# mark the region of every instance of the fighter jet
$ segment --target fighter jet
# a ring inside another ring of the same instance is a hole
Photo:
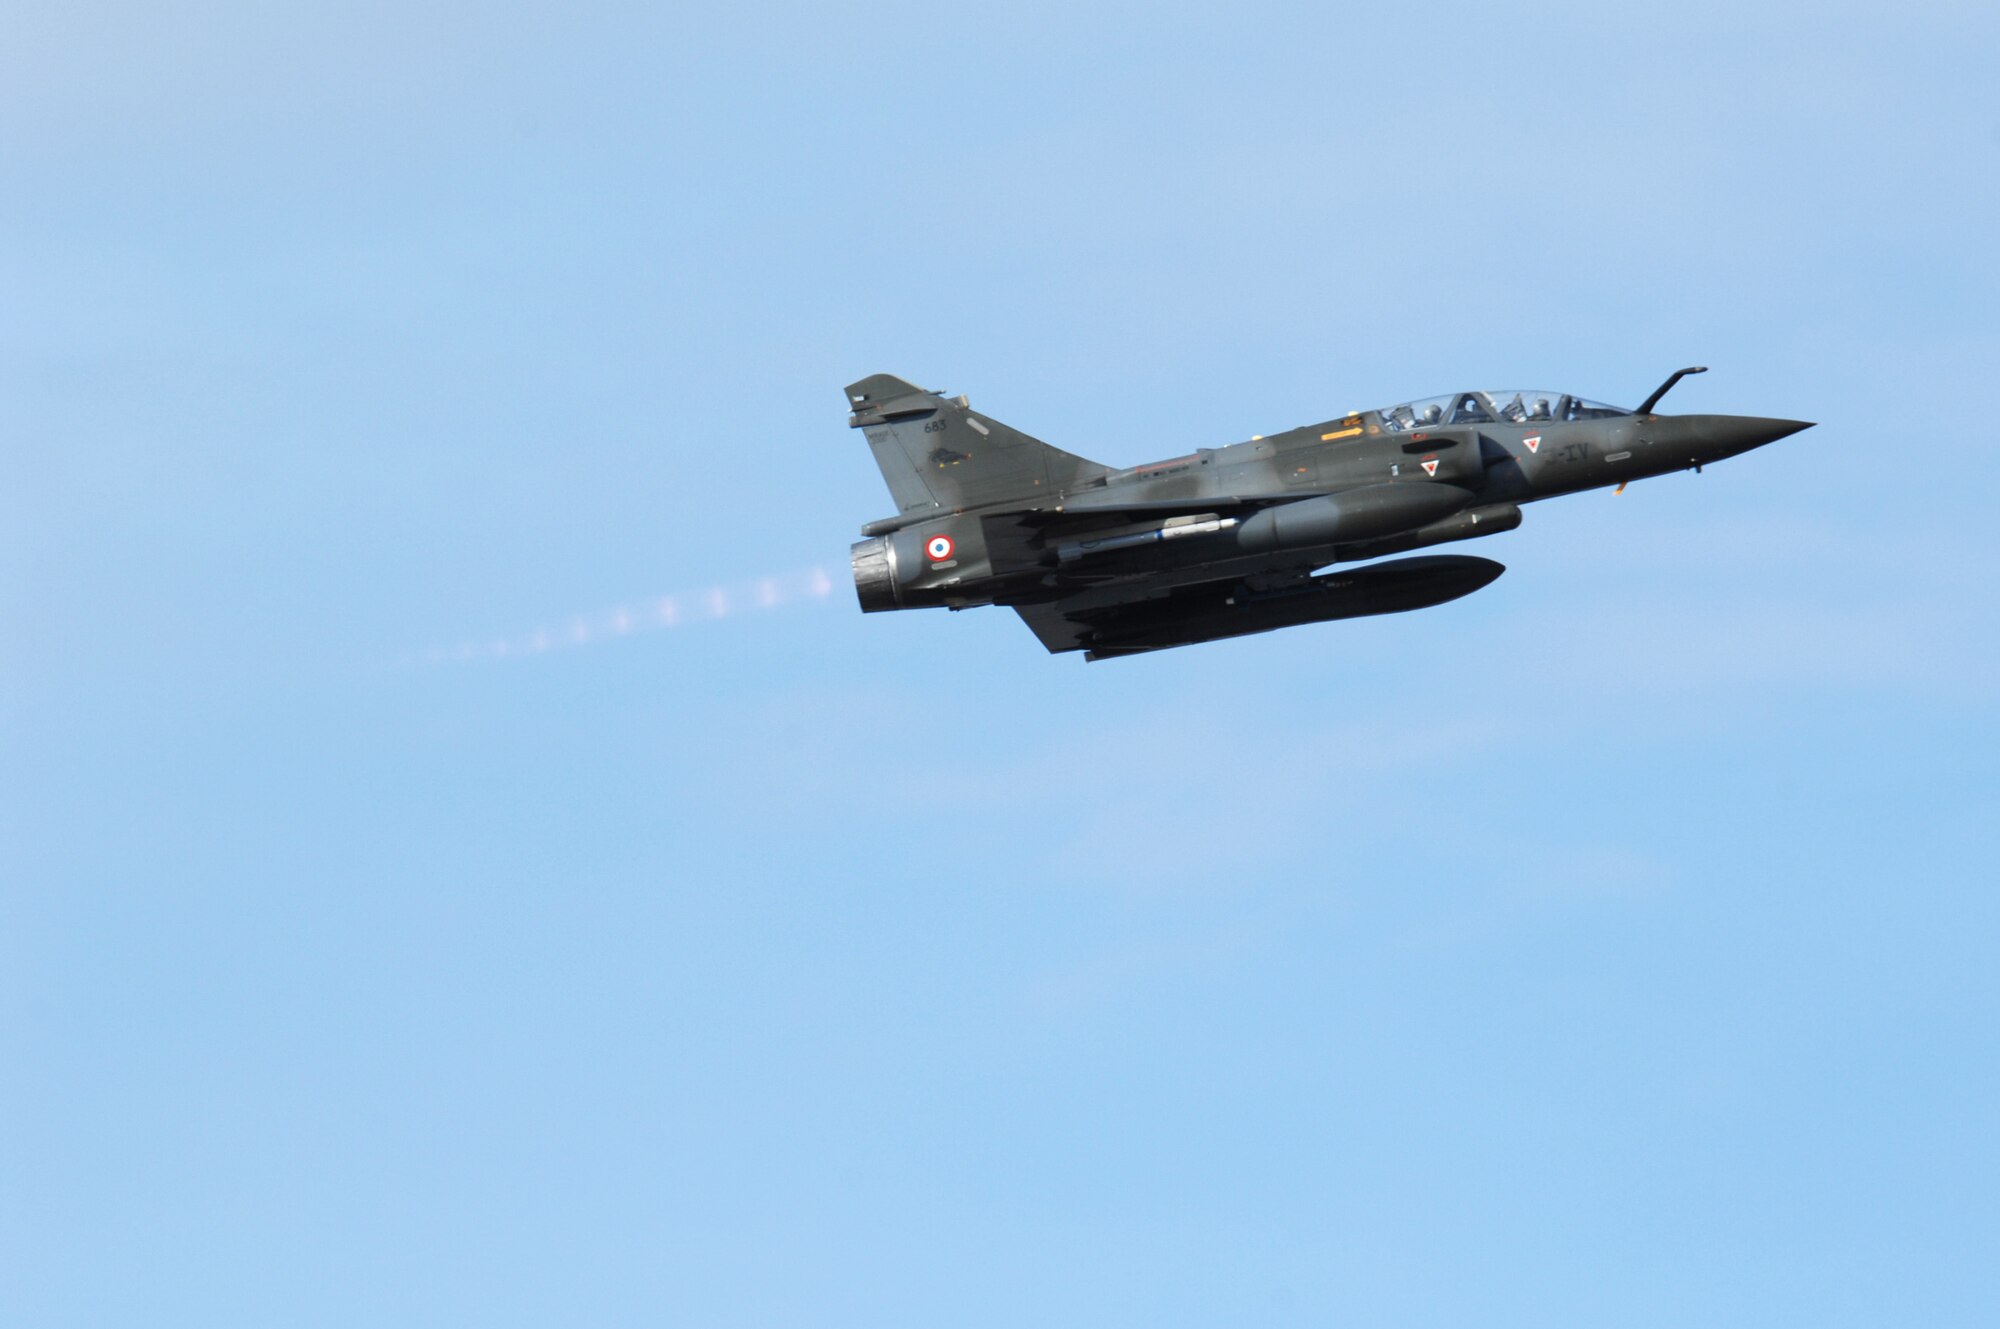
[[[1050,652],[1082,651],[1093,661],[1318,622],[1431,607],[1472,593],[1500,576],[1503,565],[1478,557],[1426,555],[1343,569],[1339,565],[1505,532],[1520,525],[1524,503],[1711,464],[1811,427],[1807,421],[1746,416],[1657,414],[1659,400],[1696,366],[1675,372],[1634,411],[1546,390],[1466,391],[1360,412],[1167,460],[1118,470],[1050,446],[971,408],[965,396],[949,397],[882,373],[849,385],[850,426],[862,430],[900,512],[864,526],[850,558],[863,612],[1000,604],[1014,609]]]

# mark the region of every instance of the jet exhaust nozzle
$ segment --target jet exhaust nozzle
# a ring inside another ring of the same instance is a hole
[[[903,607],[897,590],[895,553],[889,539],[879,536],[854,543],[851,547],[851,563],[858,600],[863,613],[889,611]]]

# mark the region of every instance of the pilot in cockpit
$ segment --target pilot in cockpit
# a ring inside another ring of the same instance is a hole
[[[1532,421],[1546,421],[1551,419],[1551,413],[1550,404],[1547,398],[1537,398],[1527,418]]]
[[[1442,406],[1437,404],[1431,404],[1422,414],[1417,422],[1426,425],[1437,425],[1442,420]]]

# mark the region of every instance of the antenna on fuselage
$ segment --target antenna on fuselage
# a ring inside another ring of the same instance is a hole
[[[1650,414],[1655,406],[1683,377],[1707,372],[1707,366],[1684,368],[1676,371],[1637,408],[1635,414],[1642,415]]]

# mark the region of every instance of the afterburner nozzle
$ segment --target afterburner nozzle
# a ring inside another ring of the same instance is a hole
[[[879,536],[854,543],[851,547],[851,562],[858,600],[864,613],[894,610],[901,607],[896,586],[894,552],[888,539]]]

